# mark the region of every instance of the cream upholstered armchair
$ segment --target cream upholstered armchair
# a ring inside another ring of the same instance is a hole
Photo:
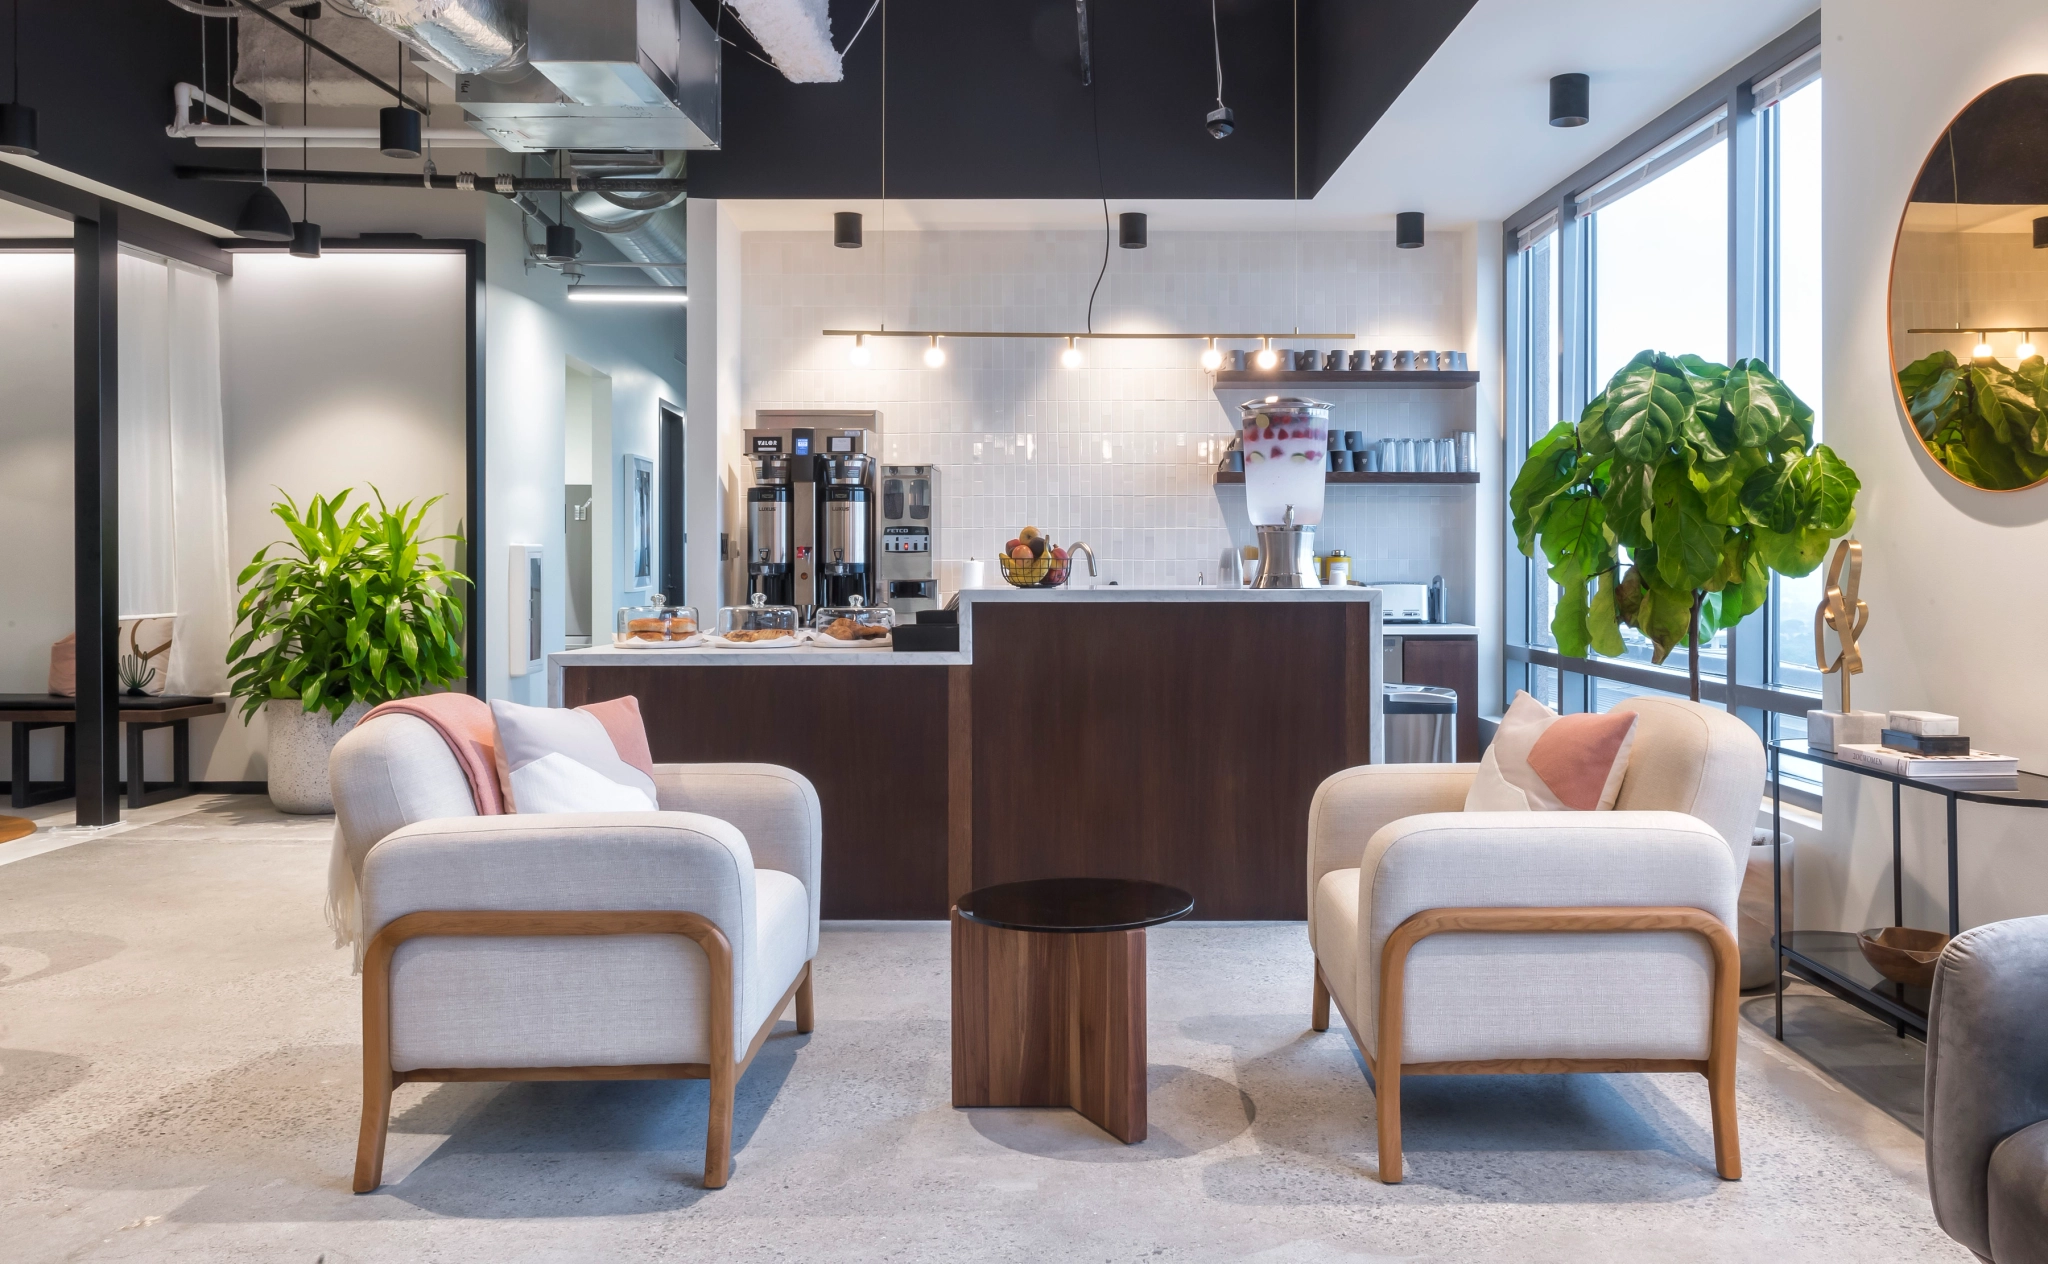
[[[413,715],[385,715],[361,725],[337,744],[329,767],[339,830],[359,879],[363,985],[364,1107],[354,1189],[366,1193],[380,1184],[392,1089],[402,1082],[708,1078],[711,1092],[704,1186],[717,1189],[727,1181],[736,1082],[793,998],[799,1032],[814,1026],[810,962],[818,947],[821,831],[819,803],[810,782],[790,769],[758,764],[655,765],[659,813],[477,815],[465,775],[437,731]]]
[[[1697,1070],[1709,1080],[1717,1170],[1728,1180],[1741,1176],[1733,1090],[1739,957],[1734,933],[1740,873],[1764,786],[1764,750],[1750,729],[1724,711],[1672,699],[1635,698],[1616,706],[1639,717],[1614,812],[1463,812],[1477,765],[1372,765],[1339,772],[1320,785],[1311,809],[1308,844],[1309,928],[1316,964],[1312,1027],[1325,1031],[1333,998],[1374,1075],[1381,1180],[1401,1180],[1400,1084],[1403,1074]]]

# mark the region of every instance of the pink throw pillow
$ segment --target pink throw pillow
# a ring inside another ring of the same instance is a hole
[[[1466,800],[1466,811],[1578,811],[1611,810],[1617,798],[1628,762],[1637,715],[1631,712],[1561,715],[1519,690],[1485,755]]]
[[[598,719],[611,739],[621,761],[653,778],[653,762],[642,715],[635,696],[628,696],[585,705],[576,709],[589,713]]]

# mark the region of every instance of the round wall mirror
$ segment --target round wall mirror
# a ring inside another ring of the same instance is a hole
[[[1895,246],[1890,289],[1891,348],[1897,385],[1916,434],[1936,464],[1967,485],[1989,490],[2017,490],[2048,480],[2048,366],[2040,351],[2048,346],[2048,74],[2008,79],[1975,98],[1940,136],[1923,165],[1905,210]]]

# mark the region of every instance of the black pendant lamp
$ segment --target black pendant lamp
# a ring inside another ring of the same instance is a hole
[[[417,159],[422,151],[422,119],[419,112],[403,105],[381,108],[379,112],[380,153],[389,158],[400,159]]]
[[[322,229],[318,223],[302,220],[291,225],[289,253],[295,257],[314,259],[321,258],[321,243]]]
[[[309,221],[310,183],[301,183],[302,200],[301,219],[292,225],[289,252],[294,257],[316,259],[321,256],[321,226]],[[310,44],[302,46],[302,125],[309,123],[310,85]],[[311,20],[321,15],[317,4],[294,6],[291,11],[309,28]],[[302,169],[309,166],[308,142],[302,141]]]
[[[1589,120],[1589,75],[1582,73],[1568,73],[1552,77],[1549,82],[1550,99],[1549,122],[1552,127],[1575,127],[1585,125]]]
[[[863,246],[863,224],[862,215],[857,212],[839,212],[834,214],[834,245],[839,248],[856,249]]]
[[[1417,211],[1397,213],[1396,218],[1396,247],[1403,249],[1418,249],[1424,246],[1424,213]]]
[[[1148,223],[1146,214],[1139,212],[1124,212],[1119,215],[1118,245],[1126,249],[1144,249],[1148,243]]]
[[[2032,222],[2033,246],[2036,249],[2048,248],[2048,216],[2034,218]]]
[[[10,101],[0,105],[0,153],[29,157],[37,156],[39,148],[36,110],[20,103],[20,14],[21,0],[13,0],[12,13]]]
[[[580,245],[573,227],[565,222],[547,226],[546,232],[545,256],[550,262],[561,263],[572,262],[580,252]]]
[[[287,209],[275,191],[266,184],[260,186],[248,198],[235,224],[237,236],[257,240],[280,242],[293,240],[294,224]]]

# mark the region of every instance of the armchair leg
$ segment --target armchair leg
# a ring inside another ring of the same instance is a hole
[[[807,962],[804,966],[795,997],[795,1018],[796,1028],[799,1033],[807,1034],[813,1031],[815,1024],[813,987],[813,963]]]
[[[724,1188],[729,1179],[736,1084],[737,1076],[731,1057],[714,1060],[709,1079],[709,1113],[703,1186],[707,1189]]]
[[[1706,935],[1716,959],[1713,983],[1709,1057],[1706,1070],[1709,1091],[1717,1173],[1725,1180],[1740,1180],[1742,1175],[1735,1089],[1739,975],[1739,948],[1723,926],[1717,934]]]
[[[1330,994],[1318,963],[1314,968],[1314,979],[1311,1026],[1314,1031],[1321,1032],[1327,1031],[1329,1026]]]
[[[364,971],[362,991],[364,1056],[364,1084],[359,1143],[352,1188],[357,1193],[372,1193],[381,1183],[390,1115],[391,1095],[396,1083],[390,1067],[388,968]],[[388,967],[388,956],[378,966]]]

